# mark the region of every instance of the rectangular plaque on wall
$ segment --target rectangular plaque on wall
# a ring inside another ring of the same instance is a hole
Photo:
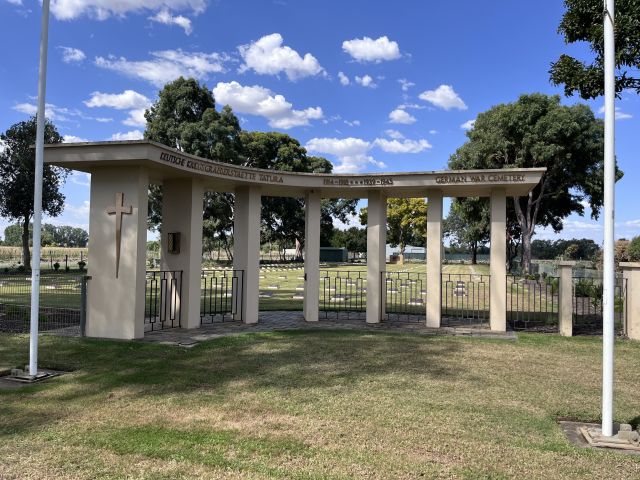
[[[168,253],[173,254],[180,254],[180,236],[181,236],[180,232],[172,232],[168,233],[167,244],[167,249]]]

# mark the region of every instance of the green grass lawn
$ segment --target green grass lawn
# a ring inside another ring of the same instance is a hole
[[[640,457],[580,449],[567,442],[555,420],[560,417],[597,421],[600,409],[600,339],[528,334],[514,342],[493,340],[359,332],[303,331],[226,337],[188,349],[137,342],[123,342],[42,336],[41,365],[74,371],[44,384],[0,393],[0,478],[64,479],[69,478],[304,478],[404,478],[542,478],[640,478]],[[639,422],[640,343],[617,342],[615,419],[627,422]],[[27,361],[28,337],[1,335],[0,363],[13,366]]]

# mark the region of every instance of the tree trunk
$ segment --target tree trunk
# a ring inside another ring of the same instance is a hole
[[[22,243],[23,253],[22,258],[24,267],[28,269],[30,268],[31,259],[29,245],[30,235],[29,228],[30,224],[28,216],[24,218],[22,238]]]
[[[471,246],[472,254],[472,258],[471,263],[472,265],[476,265],[477,263],[477,259],[478,243],[476,242],[472,242]]]
[[[522,232],[522,265],[523,273],[530,274],[531,270],[531,262],[532,258],[531,247],[531,240],[532,234],[528,232]]]

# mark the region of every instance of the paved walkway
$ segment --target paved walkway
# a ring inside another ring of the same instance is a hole
[[[504,333],[493,332],[486,328],[455,327],[427,328],[423,322],[394,320],[375,324],[368,324],[362,319],[354,318],[322,319],[318,322],[305,322],[301,312],[275,311],[277,312],[260,312],[260,323],[252,325],[229,321],[202,325],[200,328],[188,330],[179,328],[162,330],[145,333],[144,341],[149,342],[190,347],[200,342],[225,336],[246,333],[280,331],[303,329],[310,330],[354,330],[405,333],[413,333],[421,335],[451,335],[516,340],[515,332],[509,331]]]

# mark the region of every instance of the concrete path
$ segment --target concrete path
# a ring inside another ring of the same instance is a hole
[[[279,312],[261,312],[259,324],[247,325],[240,322],[222,322],[202,325],[200,328],[189,330],[179,328],[162,330],[146,333],[143,341],[148,342],[189,347],[193,346],[200,342],[225,336],[249,333],[295,330],[301,329],[310,330],[354,330],[405,333],[412,333],[420,335],[451,335],[516,340],[517,338],[513,330],[503,333],[493,332],[485,328],[455,327],[443,327],[439,329],[427,328],[423,322],[419,323],[415,320],[403,321],[399,320],[387,321],[377,324],[367,324],[364,319],[352,318],[322,318],[317,322],[313,323],[305,321],[301,313],[296,311],[292,312],[283,311]]]

